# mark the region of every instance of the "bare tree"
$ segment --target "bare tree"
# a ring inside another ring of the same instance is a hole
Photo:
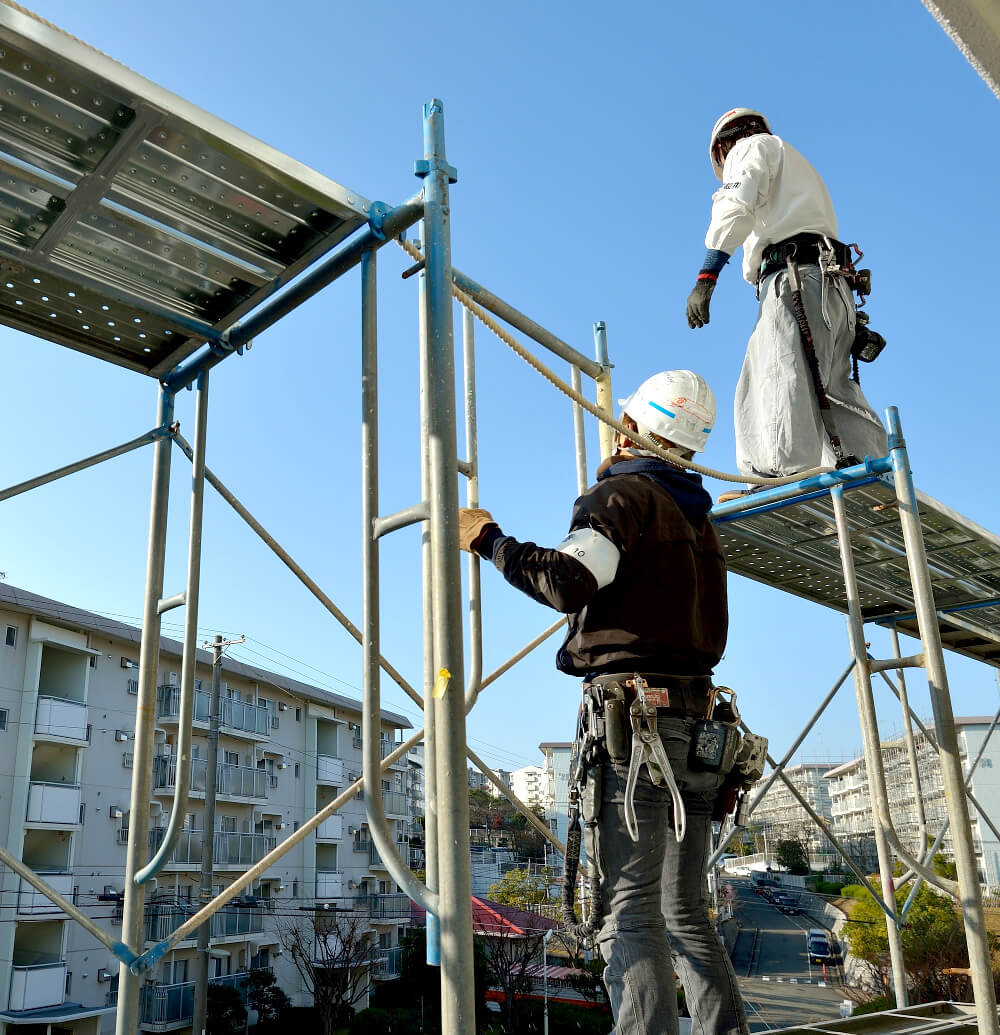
[[[374,935],[370,928],[368,917],[363,911],[346,910],[318,910],[281,921],[278,926],[279,940],[297,968],[306,989],[312,996],[323,1027],[324,1035],[333,1035],[335,1029],[348,1021],[356,1005],[366,999],[369,991],[371,965],[375,954]]]
[[[532,988],[535,968],[542,954],[542,939],[546,930],[529,931],[522,935],[515,934],[503,925],[498,925],[494,930],[484,931],[481,927],[477,932],[477,940],[482,946],[491,980],[504,995],[504,1007],[503,1011],[505,1030],[511,1035],[515,1032],[514,1019],[516,1000]]]

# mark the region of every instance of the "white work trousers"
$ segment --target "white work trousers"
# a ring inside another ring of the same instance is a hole
[[[766,277],[761,286],[759,315],[748,346],[735,397],[735,432],[738,470],[743,474],[775,477],[792,475],[817,466],[835,467],[836,459],[823,423],[793,309],[787,271],[783,269]],[[851,376],[851,350],[855,333],[855,308],[850,291],[840,276],[827,277],[825,287],[818,265],[799,266],[802,296],[822,378],[845,455],[883,457],[889,452],[886,431]]]

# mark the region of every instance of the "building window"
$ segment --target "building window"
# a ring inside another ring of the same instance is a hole
[[[292,898],[299,898],[299,881],[294,879],[292,886]]]
[[[294,772],[295,778],[300,778],[301,767],[299,763],[295,763],[294,768]]]
[[[293,822],[293,832],[298,830],[300,826],[300,822],[296,820],[296,821]]]
[[[8,727],[8,709],[0,709],[0,731],[6,731]]]
[[[295,713],[296,722],[301,721],[301,708],[296,706]]]
[[[16,647],[17,629],[15,626],[7,626],[5,636],[5,645],[9,647]]]
[[[127,685],[127,692],[132,695],[138,695],[138,686],[139,688],[138,680],[128,680]]]
[[[97,655],[91,655],[89,659],[89,666],[92,668],[96,668],[97,660]]]

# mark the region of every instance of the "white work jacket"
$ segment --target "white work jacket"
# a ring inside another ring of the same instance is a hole
[[[744,247],[743,274],[748,283],[755,284],[764,248],[799,233],[812,232],[837,237],[837,221],[827,188],[813,166],[793,147],[778,137],[770,134],[757,134],[737,141],[725,159],[722,187],[714,193],[711,222],[706,237],[706,247],[732,254],[741,243]]]

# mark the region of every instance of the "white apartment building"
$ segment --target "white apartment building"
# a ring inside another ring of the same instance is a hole
[[[570,759],[573,742],[544,742],[538,745],[543,755],[543,767],[547,784],[546,793],[547,800],[546,811],[546,820],[551,831],[565,844],[568,832],[568,804]],[[561,855],[552,862],[557,867],[562,866]]]
[[[8,849],[117,937],[120,931],[136,706],[139,629],[0,583],[0,832]],[[219,892],[355,779],[361,770],[360,703],[267,671],[224,659],[213,880]],[[211,980],[244,988],[251,969],[269,967],[295,1004],[309,1004],[288,953],[281,952],[279,926],[311,917],[314,904],[350,906],[364,917],[365,937],[372,947],[372,974],[383,979],[399,973],[399,937],[409,920],[410,900],[399,892],[368,836],[363,796],[359,796],[268,870],[239,903],[228,907],[212,922]],[[34,1032],[87,1035],[113,1031],[119,961],[108,950],[7,869],[1,868],[0,887],[7,910],[0,928],[0,1035]],[[212,654],[198,652],[190,799],[181,838],[148,897],[145,949],[167,937],[195,908],[200,876]],[[162,842],[172,804],[176,771],[181,643],[161,640],[150,819],[150,854]],[[195,939],[167,954],[141,988],[140,1031],[189,1031],[191,1027]],[[409,765],[405,757],[383,775],[381,794],[402,857],[409,856]],[[383,758],[409,722],[401,716],[382,711]]]
[[[830,864],[837,856],[830,841],[820,830],[784,782],[776,779],[755,809],[751,817],[751,825],[762,825],[767,838],[774,841],[785,838],[794,838],[805,842],[808,847],[811,866],[818,869]],[[834,763],[806,763],[786,768],[784,774],[816,813],[832,827],[832,807],[829,782],[823,777],[834,767]],[[770,775],[766,774],[751,791],[751,798],[755,797]]]
[[[865,759],[858,758],[830,770],[826,775],[830,790],[834,832],[850,845],[868,843],[872,855],[874,824]],[[923,848],[914,788],[905,741],[900,738],[881,744],[882,763],[885,770],[890,812],[904,845],[914,853]],[[914,735],[921,794],[928,836],[935,837],[948,815],[938,754],[918,729]],[[1000,817],[1000,734],[999,730],[990,740],[983,757],[972,776],[971,791],[993,821]],[[973,842],[982,883],[992,887],[1000,886],[1000,844],[970,802]],[[993,720],[989,716],[955,718],[961,758],[966,772],[970,761],[978,752]],[[950,829],[942,842],[942,854],[952,857],[953,845]]]
[[[516,770],[511,773],[510,787],[514,794],[522,801],[531,808],[541,809],[544,815],[548,813],[550,797],[547,777],[543,769],[536,765],[529,765]]]

